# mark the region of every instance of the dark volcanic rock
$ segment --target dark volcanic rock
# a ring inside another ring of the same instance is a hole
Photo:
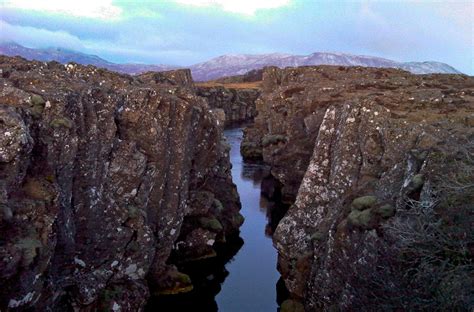
[[[474,129],[471,122],[474,115],[474,78],[461,75],[435,75],[415,76],[400,70],[320,66],[316,67],[278,69],[268,67],[263,74],[263,93],[257,101],[258,114],[253,125],[246,130],[243,146],[252,146],[252,155],[257,155],[272,166],[272,173],[282,184],[285,199],[294,203],[280,223],[274,235],[274,242],[279,252],[279,269],[293,298],[301,300],[308,311],[331,310],[433,310],[472,310],[473,239],[472,224],[474,191],[473,182]]]
[[[172,250],[189,241],[205,241],[207,252],[212,250],[214,236],[224,238],[226,234],[236,232],[242,222],[238,195],[231,179],[228,152],[221,129],[206,102],[192,91],[192,82],[188,71],[130,77],[87,66],[72,64],[29,62],[19,58],[0,57],[1,82],[0,99],[0,276],[1,283],[0,309],[32,307],[36,310],[115,310],[128,311],[141,309],[150,292],[171,293],[177,289],[164,289],[168,286],[190,288],[185,278],[166,262]],[[197,223],[186,224],[186,233],[180,233],[186,217],[214,219],[221,227]],[[197,258],[202,251],[200,246],[186,249],[186,257]]]
[[[167,84],[175,86],[184,87],[191,89],[194,89],[194,84],[191,73],[190,69],[180,69],[176,70],[172,70],[156,72],[147,72],[142,74],[138,76],[142,81],[146,82],[150,82],[158,84]]]
[[[230,76],[228,76],[216,79],[215,82],[222,83],[245,83],[254,82],[258,82],[262,81],[263,69],[255,69],[249,71],[242,75]]]
[[[208,100],[209,106],[215,109],[222,109],[225,114],[225,125],[227,126],[233,123],[243,122],[252,120],[256,116],[255,102],[261,92],[257,89],[243,89],[229,88],[221,86],[215,86],[211,87],[199,86],[196,90],[197,95],[204,97]]]

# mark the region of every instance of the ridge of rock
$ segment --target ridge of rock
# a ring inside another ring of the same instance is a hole
[[[474,163],[474,78],[462,75],[413,75],[400,70],[353,67],[319,66],[280,69],[273,67],[264,69],[261,95],[256,103],[257,113],[254,124],[245,130],[242,152],[245,158],[260,158],[272,166],[272,175],[281,182],[284,200],[293,204],[278,226],[273,238],[279,253],[279,269],[292,297],[304,302],[306,310],[350,310],[373,311],[381,308],[418,310],[422,309],[463,310],[472,308],[472,263],[472,230]],[[449,249],[460,257],[455,259],[439,250]],[[446,269],[439,268],[437,263],[445,263]]]
[[[91,66],[27,61],[23,59],[0,56],[0,63],[0,245],[1,309],[14,308],[41,310],[48,309],[96,309],[129,311],[142,309],[150,293],[172,293],[189,290],[192,282],[167,262],[171,254],[181,262],[215,255],[213,244],[225,241],[225,236],[236,232],[243,221],[237,192],[230,173],[229,151],[217,118],[204,99],[195,94],[189,71],[176,71],[159,74],[151,73],[136,77],[114,73]]]

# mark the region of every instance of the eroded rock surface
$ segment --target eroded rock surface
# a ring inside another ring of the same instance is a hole
[[[150,292],[169,293],[183,291],[190,288],[189,280],[166,262],[173,250],[182,251],[183,261],[211,255],[213,245],[217,240],[224,241],[226,235],[237,231],[243,220],[239,213],[240,205],[236,188],[231,179],[227,145],[215,115],[204,100],[194,93],[189,71],[178,71],[161,74],[150,73],[135,77],[113,73],[93,67],[70,64],[32,62],[1,56],[0,61],[0,245],[0,278],[1,282],[0,309],[13,308],[42,310],[87,310],[130,311],[142,308]]]
[[[461,75],[437,75],[415,76],[400,70],[320,66],[288,69],[267,68],[263,74],[263,93],[257,101],[257,115],[254,125],[246,129],[242,152],[248,158],[260,158],[272,166],[272,173],[283,185],[282,190],[287,201],[294,203],[279,225],[274,236],[274,242],[279,252],[279,269],[293,298],[303,302],[307,311],[332,310],[361,310],[396,309],[421,310],[425,309],[468,310],[473,308],[472,259],[473,234],[471,225],[473,212],[474,94],[474,78]]]
[[[210,106],[215,109],[223,109],[225,116],[225,125],[227,126],[232,124],[244,122],[253,120],[256,114],[255,102],[261,92],[257,89],[245,88],[230,88],[222,86],[200,86],[195,89],[198,95],[206,98]]]

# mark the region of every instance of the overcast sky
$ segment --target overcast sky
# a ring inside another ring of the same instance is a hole
[[[468,74],[474,75],[474,1],[430,1],[416,0],[342,1],[292,0],[159,0],[155,1],[109,0],[0,0],[0,37],[2,41],[14,41],[32,48],[62,47],[98,55],[110,61],[188,65],[224,54],[281,52],[295,54],[308,54],[318,51],[326,51],[379,56],[401,61],[415,61],[434,60],[447,63]]]

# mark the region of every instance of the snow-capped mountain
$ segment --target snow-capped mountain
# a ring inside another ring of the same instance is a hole
[[[293,66],[326,65],[359,66],[374,67],[389,67],[398,68],[409,71],[416,74],[439,73],[461,73],[454,68],[444,63],[434,62],[397,62],[392,60],[370,56],[363,56],[339,53],[329,53],[317,52],[306,56],[301,56],[275,53],[273,54],[249,55],[227,55],[218,57],[202,63],[191,66],[192,73],[196,80],[211,80],[227,76],[240,75],[245,73],[253,69],[258,69],[267,66],[273,66],[284,67]]]
[[[0,54],[11,56],[20,56],[29,60],[48,61],[56,61],[62,63],[74,62],[85,65],[91,65],[119,72],[130,74],[137,74],[149,71],[163,71],[178,68],[175,66],[164,65],[134,64],[119,64],[110,62],[101,58],[101,57],[61,48],[34,49],[28,48],[12,42],[7,42],[5,43],[0,43]]]
[[[220,56],[207,61],[190,66],[194,80],[199,81],[211,80],[228,76],[241,75],[251,70],[271,66],[285,67],[294,66],[327,65],[382,67],[388,67],[399,68],[417,74],[440,73],[453,73],[457,74],[461,73],[448,64],[437,62],[399,62],[379,57],[355,55],[340,53],[333,53],[317,52],[309,55],[295,55],[278,53],[264,54],[233,54]],[[179,66],[138,64],[119,64],[110,62],[96,56],[60,48],[38,49],[27,48],[15,43],[0,43],[0,54],[12,56],[18,55],[30,60],[49,61],[54,60],[62,63],[73,62],[100,67],[119,72],[130,74],[137,74],[149,71],[162,71],[179,68]]]

